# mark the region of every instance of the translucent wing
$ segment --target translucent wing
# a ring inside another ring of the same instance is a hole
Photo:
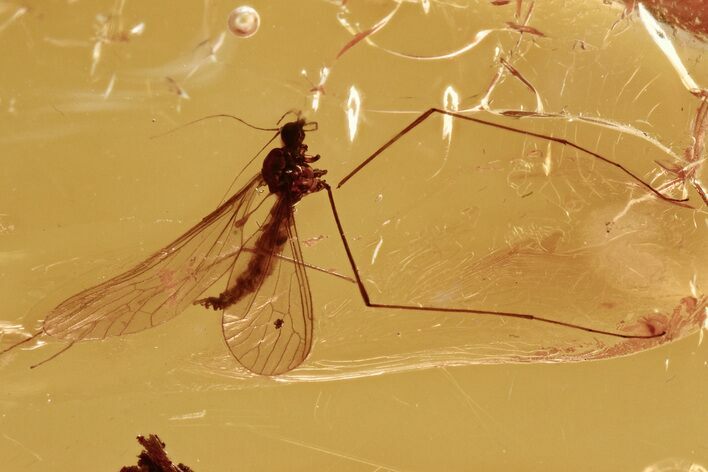
[[[137,332],[165,322],[176,316],[207,288],[231,269],[246,243],[243,230],[255,201],[259,207],[267,195],[256,190],[263,183],[259,174],[227,201],[179,238],[133,268],[101,284],[83,291],[66,300],[49,313],[42,328],[49,335],[73,341],[88,339],[97,339]]]
[[[308,355],[312,345],[312,299],[299,244],[291,204],[281,197],[261,229],[262,233],[256,240],[256,247],[249,262],[244,257],[237,261],[228,287],[232,287],[245,283],[253,288],[231,306],[224,311],[222,322],[224,338],[234,357],[245,367],[255,373],[265,375],[278,375],[296,368]],[[281,262],[290,258],[293,262]]]

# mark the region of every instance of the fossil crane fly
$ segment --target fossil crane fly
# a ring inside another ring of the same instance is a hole
[[[74,342],[135,333],[168,321],[192,304],[222,311],[223,338],[234,358],[249,371],[263,375],[279,375],[296,368],[307,358],[313,343],[313,302],[294,220],[294,207],[303,197],[323,191],[327,193],[333,216],[360,294],[366,306],[385,309],[444,312],[509,317],[547,323],[598,334],[623,338],[654,338],[663,336],[666,332],[658,330],[645,334],[631,334],[601,330],[530,314],[473,309],[377,303],[372,301],[362,281],[337,210],[332,189],[323,178],[327,171],[311,167],[321,156],[307,154],[306,131],[317,129],[317,123],[309,123],[298,115],[297,119],[277,129],[282,143],[267,154],[260,173],[252,178],[237,192],[183,235],[126,272],[66,299],[47,315],[40,331],[0,352],[4,353],[43,334],[69,341],[68,346],[40,364],[52,359],[70,347]],[[392,144],[435,112],[506,129],[513,132],[530,134],[525,131],[438,109],[429,109],[375,151],[340,182],[340,187]],[[274,200],[265,222],[251,234],[244,234],[244,228],[250,217],[269,200]],[[200,298],[209,287],[228,274],[228,285],[219,295]],[[684,201],[667,197],[622,168],[628,174],[661,198],[674,202]]]

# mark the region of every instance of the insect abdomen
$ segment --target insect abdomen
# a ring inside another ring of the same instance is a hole
[[[273,208],[266,223],[260,228],[260,234],[256,240],[253,249],[253,255],[246,268],[219,297],[219,306],[214,308],[224,309],[236,303],[245,296],[255,291],[266,277],[272,272],[274,267],[275,255],[280,253],[284,245],[288,240],[288,227],[292,210],[291,205],[283,199],[279,200]]]

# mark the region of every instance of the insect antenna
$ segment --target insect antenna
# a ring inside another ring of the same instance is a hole
[[[189,126],[209,119],[220,118],[230,118],[239,122],[253,129],[264,131],[279,131],[280,128],[269,128],[256,126],[236,116],[228,114],[214,114],[202,117],[183,124],[176,127],[163,133],[151,136],[150,139],[155,139],[163,137]]]
[[[295,115],[296,122],[298,120],[299,120],[302,115],[302,111],[300,110],[294,109],[290,109],[282,115],[278,121],[277,120],[277,125],[281,125],[280,124],[287,116],[291,114]]]
[[[261,131],[275,131],[274,135],[247,163],[236,175],[218,204],[223,203],[228,196],[232,189],[238,179],[249,166],[279,135],[280,131],[280,127],[271,127],[271,128],[256,126],[239,117],[229,114],[212,114],[196,119],[178,126],[166,132],[149,137],[155,139],[169,135],[187,127],[206,120],[218,118],[229,118],[237,121],[253,129]],[[302,112],[295,110],[289,110],[277,121],[278,126],[288,114],[294,114],[299,118]]]

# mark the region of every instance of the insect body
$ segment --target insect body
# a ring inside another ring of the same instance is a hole
[[[309,156],[305,154],[308,148],[304,143],[305,135],[304,128],[306,124],[303,119],[284,125],[281,131],[282,147],[271,150],[264,161],[262,175],[269,188],[270,192],[277,194],[289,199],[293,205],[305,195],[325,188],[325,183],[318,178],[328,173],[326,170],[313,169],[308,165],[319,160],[320,156]]]
[[[43,332],[51,336],[69,341],[68,349],[74,342],[135,333],[170,320],[190,305],[196,304],[222,311],[223,336],[234,357],[246,368],[257,374],[276,375],[293,369],[307,357],[312,343],[312,301],[293,216],[293,206],[306,195],[329,187],[320,177],[327,172],[310,167],[320,156],[307,156],[304,142],[306,121],[299,119],[285,125],[279,131],[283,146],[271,150],[265,160],[261,174],[254,177],[239,191],[179,238],[133,268],[105,282],[68,298],[47,315],[41,331],[2,352],[29,341]],[[251,234],[243,234],[251,215],[269,200],[275,199],[265,222]],[[207,289],[228,273],[227,289],[217,296],[197,299]],[[259,191],[266,184],[271,193]]]
[[[294,205],[308,194],[326,191],[337,228],[364,305],[381,309],[496,316],[539,322],[601,335],[627,339],[653,339],[666,335],[663,327],[648,326],[647,332],[634,334],[598,329],[538,315],[473,308],[378,303],[372,300],[362,280],[337,211],[332,189],[322,178],[327,172],[310,166],[321,157],[308,155],[304,139],[308,123],[299,118],[278,129],[283,145],[271,150],[264,161],[261,173],[247,182],[243,188],[176,240],[126,272],[68,298],[47,315],[41,331],[0,352],[0,354],[28,342],[43,333],[69,341],[68,349],[74,342],[135,333],[168,321],[193,304],[222,311],[223,337],[230,351],[241,365],[256,374],[275,375],[294,369],[309,355],[313,337],[313,314],[311,293],[300,248],[294,217]],[[422,114],[343,178],[340,187],[396,141],[433,114],[443,114],[502,128],[510,132],[541,136],[536,134],[437,109],[430,109]],[[264,223],[252,232],[245,229],[252,215],[271,200],[272,206]],[[667,197],[617,164],[600,158],[620,168],[657,196],[670,203],[681,204],[685,201]],[[217,296],[198,298],[226,274],[229,278],[226,288]],[[266,185],[270,192],[259,191]]]
[[[239,275],[233,284],[218,297],[209,297],[194,302],[218,310],[230,307],[244,296],[256,290],[273,268],[271,262],[272,254],[279,254],[289,240],[288,225],[292,223],[294,205],[307,194],[323,190],[327,184],[319,178],[325,174],[326,170],[312,169],[309,164],[318,161],[320,156],[306,156],[307,146],[303,143],[305,136],[304,127],[305,121],[301,119],[287,124],[281,129],[282,147],[271,150],[265,159],[261,174],[269,189],[278,199],[267,222],[260,231],[260,235],[255,242],[256,251],[245,272]]]

